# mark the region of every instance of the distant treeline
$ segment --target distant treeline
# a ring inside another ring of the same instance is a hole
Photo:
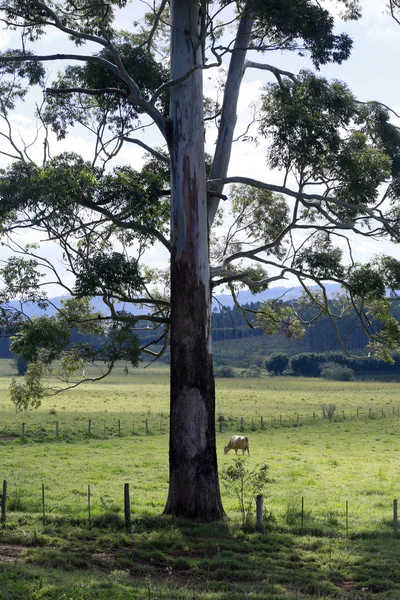
[[[278,352],[267,355],[260,360],[260,365],[254,364],[240,371],[229,365],[216,365],[214,372],[216,377],[261,377],[263,368],[271,374],[307,377],[322,377],[326,379],[349,381],[364,375],[373,376],[377,374],[391,375],[400,374],[400,354],[393,355],[393,363],[387,362],[372,356],[353,357],[345,355],[343,352],[333,351],[334,352],[320,353],[305,352],[289,357],[287,353]]]
[[[391,373],[400,373],[400,354],[393,355],[394,364],[387,362],[373,356],[366,356],[362,358],[355,358],[348,356],[341,352],[313,353],[309,353],[305,352],[292,356],[289,363],[291,369],[295,375],[306,376],[318,376],[327,365],[332,363],[352,370],[356,374]]]
[[[83,335],[76,330],[72,330],[71,343],[73,344],[78,342],[81,343],[87,343],[95,347],[99,347],[104,341],[97,336],[91,335]],[[0,358],[5,359],[9,358],[12,359],[18,359],[10,350],[10,336],[3,334],[3,336],[0,336]]]
[[[305,352],[318,354],[339,351],[346,363],[340,362],[338,355],[334,361],[349,367],[358,373],[360,369],[366,372],[381,371],[381,366],[377,366],[376,359],[357,361],[353,361],[341,353],[341,347],[336,334],[335,328],[327,317],[323,317],[308,327],[302,339],[294,340],[282,334],[267,335],[260,329],[250,327],[247,323],[242,311],[235,306],[229,307],[221,306],[219,310],[214,309],[212,316],[214,361],[216,365],[229,365],[241,368],[248,368],[251,364],[261,366],[265,357],[275,352],[285,352],[291,357]],[[348,351],[355,354],[367,354],[366,347],[368,341],[355,314],[337,320],[337,326],[341,337]],[[1,337],[0,342],[0,358],[14,358],[9,348],[10,342],[8,337]],[[159,337],[159,332],[143,329],[137,333],[142,343],[147,343]],[[95,346],[104,342],[91,336],[83,336],[74,332],[72,341],[86,342]],[[251,323],[255,325],[256,313],[260,306],[261,302],[253,302],[244,306],[250,310],[247,315]],[[393,313],[400,321],[400,306],[394,305]],[[305,309],[302,316],[306,319],[312,316],[312,309]],[[169,362],[169,349],[162,358],[164,362]],[[384,363],[388,371],[394,369],[388,363]]]
[[[213,342],[226,341],[260,337],[266,335],[259,329],[253,329],[247,324],[242,311],[235,306],[231,307],[224,307],[218,312],[213,312]],[[289,342],[284,351],[294,355],[302,349],[313,352],[323,352],[341,349],[334,326],[325,315],[308,327],[302,340],[295,344]],[[355,314],[341,319],[337,323],[341,338],[345,341],[348,351],[362,350],[368,342],[367,336],[363,332]],[[244,305],[253,311],[248,314],[250,322],[255,323],[256,316],[255,312],[260,308],[261,302]],[[302,316],[306,319],[312,317],[304,312]]]

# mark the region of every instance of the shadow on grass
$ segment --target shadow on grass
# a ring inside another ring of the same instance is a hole
[[[216,524],[198,524],[163,516],[136,516],[127,530],[119,514],[109,518],[88,520],[50,518],[43,523],[38,520],[24,523],[25,531],[21,535],[21,523],[17,522],[0,530],[0,544],[29,542],[26,553],[13,564],[9,563],[0,572],[0,599],[39,598],[45,600],[104,598],[144,598],[151,600],[161,598],[182,599],[237,600],[249,597],[255,600],[277,600],[345,598],[356,600],[388,600],[400,598],[400,541],[387,534],[372,532],[347,538],[337,534],[325,535],[320,531],[296,532],[272,527],[265,533],[243,532],[236,524],[226,520]],[[64,581],[65,594],[53,595],[53,577]],[[33,595],[34,572],[42,572],[40,594]]]

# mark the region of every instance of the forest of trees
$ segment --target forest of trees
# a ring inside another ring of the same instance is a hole
[[[295,354],[303,350],[315,352],[323,352],[340,349],[340,344],[334,326],[328,317],[321,317],[318,321],[307,327],[303,338],[299,340],[288,339],[286,343],[281,339],[283,334],[276,334],[270,337],[280,346],[284,343],[285,351],[289,354]],[[241,310],[235,306],[231,307],[223,307],[219,312],[213,311],[213,342],[241,339],[252,337],[262,337],[266,335],[261,328],[250,328]],[[347,349],[352,352],[361,352],[368,342],[368,338],[364,333],[354,313],[337,321],[337,325],[341,339],[345,340]],[[255,314],[262,303],[256,302],[245,306],[254,311],[254,316],[248,319],[255,324]],[[400,312],[396,310],[394,314],[399,320]]]
[[[266,335],[258,328],[253,329],[246,324],[241,310],[235,307],[213,313],[213,343],[214,363],[218,366],[227,365],[241,369],[247,369],[252,365],[265,368],[266,359],[277,352],[286,354],[290,358],[289,371],[296,375],[319,375],[325,364],[335,363],[350,369],[356,374],[372,376],[377,373],[400,373],[400,358],[394,354],[395,364],[377,358],[367,345],[369,340],[362,330],[354,314],[344,317],[336,322],[341,339],[346,340],[346,346],[350,353],[359,356],[365,356],[362,360],[345,355],[340,345],[335,328],[328,317],[323,317],[306,328],[303,338],[297,339],[289,338],[282,334]],[[400,319],[400,307],[394,303],[392,313],[399,322]],[[251,304],[251,310],[259,309],[259,303]],[[310,364],[315,366],[309,369]]]
[[[225,365],[246,369],[253,364],[264,367],[265,357],[277,352],[282,352],[292,357],[305,353],[321,356],[325,354],[321,362],[332,361],[348,366],[356,372],[392,372],[400,369],[400,362],[394,366],[384,361],[371,357],[367,360],[358,361],[345,356],[342,352],[335,328],[328,317],[322,317],[306,328],[303,338],[297,339],[288,338],[281,333],[269,335],[255,325],[256,314],[261,305],[259,301],[244,306],[254,312],[250,318],[253,328],[248,324],[241,308],[225,306],[214,310],[212,317],[213,323],[213,342],[214,364]],[[360,355],[367,355],[369,351],[367,347],[368,340],[354,314],[340,319],[337,324],[341,339],[346,341],[346,346],[350,352]],[[0,337],[0,358],[13,358],[8,337]],[[96,345],[95,337],[75,333],[72,337],[72,343],[88,341],[91,345]],[[138,333],[142,343],[149,343],[154,338],[154,332],[145,330]],[[391,313],[400,321],[400,306],[394,305]],[[169,363],[169,353],[168,349],[162,360]],[[96,344],[100,345],[104,341],[99,338]],[[232,345],[232,341],[240,342]]]

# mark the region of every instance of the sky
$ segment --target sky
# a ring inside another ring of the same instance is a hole
[[[400,26],[393,21],[385,8],[385,0],[362,0],[363,18],[356,22],[337,21],[337,32],[345,31],[353,38],[354,44],[351,58],[341,65],[328,65],[321,68],[320,74],[330,79],[338,79],[347,83],[354,94],[362,101],[379,100],[400,114],[400,85],[398,77],[400,38]],[[229,175],[238,175],[252,177],[271,183],[282,184],[282,174],[270,172],[266,166],[265,157],[266,143],[261,143],[257,150],[251,145],[239,141],[234,144],[229,171]],[[260,90],[268,82],[274,80],[272,75],[264,71],[248,70],[245,75],[239,100],[236,136],[244,133],[252,116],[251,105],[259,96]],[[39,92],[32,90],[25,103],[19,105],[12,117],[12,121],[18,136],[28,142],[36,137],[36,122],[33,115],[34,102],[40,102],[41,96]],[[86,158],[91,159],[94,142],[82,131],[73,130],[62,143],[51,139],[52,155],[65,151],[78,151]],[[363,238],[355,243],[354,254],[356,260],[367,261],[375,252],[384,252],[400,258],[400,248],[388,242],[374,244]],[[312,68],[311,62],[292,53],[271,53],[264,60],[278,67],[295,73],[304,68]],[[64,52],[67,47],[64,34],[53,30],[34,50],[41,53]],[[146,4],[140,0],[134,0],[118,15],[118,26],[125,28],[143,14]],[[118,164],[125,163],[139,169],[144,159],[143,150],[128,143],[118,157]],[[166,257],[164,249],[157,245],[147,254],[146,261],[153,266],[166,266]],[[19,46],[17,34],[3,30],[0,34],[0,50]],[[205,94],[216,98],[215,83],[217,76],[207,71],[204,78]],[[154,128],[144,134],[142,139],[151,145],[162,145],[162,140]],[[40,162],[42,148],[40,139],[32,146],[31,153],[32,159]],[[54,261],[61,261],[57,248],[48,246],[43,252]],[[207,129],[207,152],[213,153],[215,131]],[[61,65],[47,63],[50,81]],[[39,241],[38,235],[30,232],[20,242]],[[9,159],[0,155],[0,167],[8,165]],[[0,259],[7,257],[7,250],[0,248]],[[83,50],[69,46],[75,53]],[[0,150],[6,148],[0,138]],[[52,288],[50,294],[57,295],[56,288]],[[394,118],[393,122],[400,124],[400,120]],[[326,2],[326,6],[332,7],[331,2]]]

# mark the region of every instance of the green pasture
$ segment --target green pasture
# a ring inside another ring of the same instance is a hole
[[[7,519],[0,532],[0,543],[24,546],[23,560],[0,568],[0,598],[64,599],[115,598],[170,598],[218,600],[246,598],[275,599],[351,597],[358,600],[400,598],[400,581],[396,566],[400,557],[400,546],[393,533],[393,500],[400,497],[399,384],[395,382],[328,382],[318,379],[297,378],[217,379],[217,446],[220,471],[232,464],[236,457],[232,451],[224,456],[223,448],[232,433],[245,432],[250,442],[250,456],[244,459],[249,468],[268,463],[270,480],[264,491],[265,535],[241,531],[237,500],[222,486],[222,497],[228,519],[222,526],[194,526],[161,517],[168,489],[168,435],[169,373],[165,367],[122,371],[122,367],[114,376],[96,384],[89,383],[45,400],[39,409],[16,413],[7,393],[11,372],[0,378],[0,480],[7,480],[9,497]],[[129,483],[133,526],[130,532],[124,530],[123,484]],[[322,405],[336,404],[336,414],[331,421],[322,417]],[[42,483],[45,491],[45,521],[42,517]],[[90,486],[90,521],[88,511],[88,486]],[[22,422],[25,426],[25,439],[21,439]],[[60,594],[59,585],[66,588],[65,596]]]
[[[233,463],[234,453],[224,456],[223,448],[232,433],[243,431],[249,436],[251,456],[247,459],[249,466],[267,463],[270,468],[270,483],[265,491],[267,512],[282,526],[327,530],[341,532],[345,530],[346,500],[348,504],[348,527],[351,532],[390,531],[393,500],[400,495],[400,459],[398,439],[400,424],[399,384],[395,382],[328,382],[318,379],[277,377],[249,379],[217,379],[217,442],[220,470]],[[159,514],[165,501],[168,483],[168,434],[169,374],[165,368],[134,370],[127,377],[120,372],[101,382],[89,383],[45,400],[39,409],[16,413],[8,397],[9,377],[0,378],[0,479],[6,479],[16,510],[41,511],[41,484],[45,485],[47,510],[54,514],[84,516],[87,510],[87,486],[91,485],[91,511],[100,515],[104,510],[123,511],[123,483],[130,482],[133,509],[136,513]],[[236,502],[223,488],[224,505],[229,516],[237,519]],[[335,418],[330,421],[322,416],[322,405],[336,404]],[[25,438],[21,439],[23,422]]]

